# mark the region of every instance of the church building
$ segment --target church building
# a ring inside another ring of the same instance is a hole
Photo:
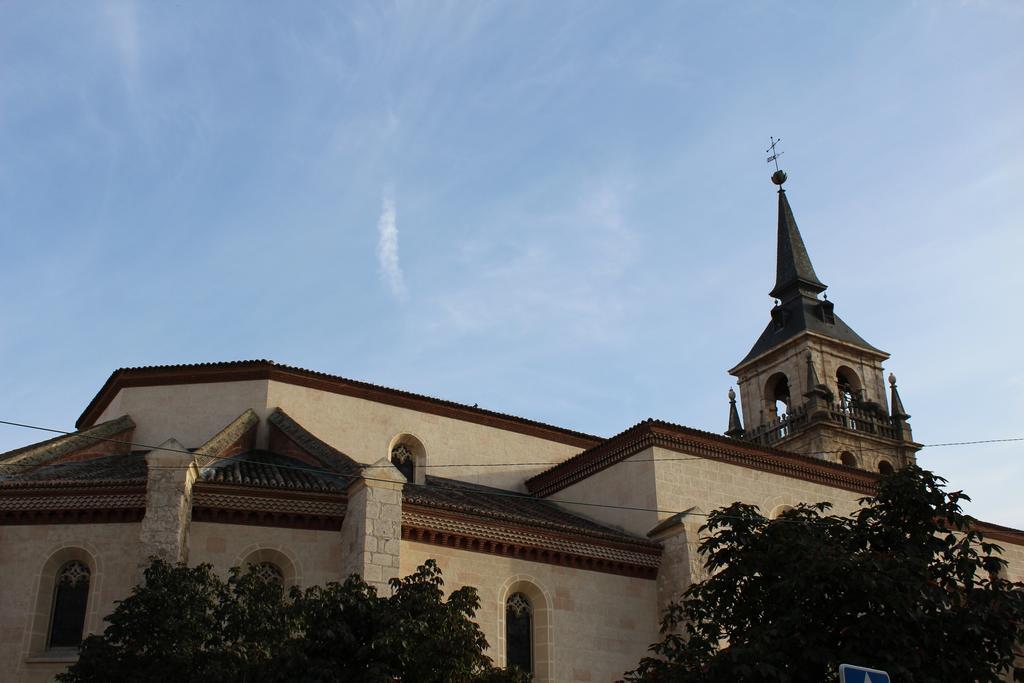
[[[749,352],[731,369],[740,393],[730,390],[726,430],[720,435],[652,418],[605,438],[444,400],[263,360],[116,369],[78,418],[76,431],[0,455],[0,668],[6,681],[47,681],[75,660],[83,636],[104,630],[103,618],[130,591],[150,556],[216,567],[254,566],[292,587],[340,581],[354,571],[385,592],[388,579],[405,575],[429,558],[438,560],[448,588],[475,585],[483,602],[477,616],[497,665],[518,664],[540,681],[611,681],[634,667],[657,637],[661,611],[705,572],[696,550],[707,511],[742,500],[773,516],[802,502],[831,501],[840,515],[856,509],[858,499],[871,494],[880,474],[914,463],[919,450],[893,376],[882,372],[888,354],[864,340],[838,314],[811,262],[785,191],[785,173],[778,172],[778,270],[769,321]],[[1024,531],[983,524],[982,531],[1005,547],[1009,579],[1024,580]]]

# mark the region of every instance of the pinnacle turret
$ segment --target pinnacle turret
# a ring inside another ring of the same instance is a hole
[[[736,396],[735,391],[730,387],[728,395],[730,405],[729,410],[728,427],[725,435],[735,438],[742,438],[744,431],[737,408]]]
[[[891,393],[890,408],[891,406],[891,415],[894,419],[903,420],[907,420],[911,416],[907,414],[897,389],[896,378],[894,374],[890,372],[888,379],[890,385]]]

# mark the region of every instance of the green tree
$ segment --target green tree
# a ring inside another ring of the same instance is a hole
[[[257,573],[232,569],[226,582],[215,574],[209,564],[190,568],[154,559],[145,572],[145,580],[105,619],[110,623],[104,633],[88,637],[82,644],[79,660],[57,679],[63,683],[110,681],[172,681],[257,683],[283,681],[336,682],[383,681],[520,683],[528,679],[519,673],[494,668],[484,651],[488,645],[478,626],[472,620],[480,604],[475,589],[466,587],[453,591],[445,601],[441,571],[431,559],[406,578],[391,580],[391,595],[384,598],[355,574],[344,582],[282,592],[280,584]]]
[[[699,549],[711,578],[691,586],[664,614],[661,640],[650,647],[652,654],[625,676],[630,681],[801,683],[836,681],[840,662],[887,670],[899,683],[948,683],[952,681],[1000,682],[1011,668],[1016,680],[1024,680],[1024,670],[1013,668],[1014,649],[1021,644],[1024,586],[999,577],[1006,563],[999,555],[1001,547],[986,541],[959,504],[969,497],[943,489],[944,480],[914,465],[881,480],[876,496],[860,500],[861,507],[848,517],[829,515],[829,503],[799,506],[770,521],[754,506],[737,503],[710,513],[703,531],[708,534]]]

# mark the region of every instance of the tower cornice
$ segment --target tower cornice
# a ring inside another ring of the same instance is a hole
[[[741,372],[754,365],[761,364],[778,356],[784,356],[792,353],[800,348],[806,339],[815,339],[826,343],[833,348],[838,348],[850,351],[853,355],[861,355],[882,362],[890,358],[890,354],[886,352],[873,347],[861,345],[809,330],[805,330],[787,339],[781,343],[753,356],[749,356],[728,371],[731,376],[738,377]]]

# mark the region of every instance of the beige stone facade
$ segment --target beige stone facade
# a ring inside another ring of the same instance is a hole
[[[449,589],[474,585],[482,598],[478,618],[496,663],[505,664],[514,641],[539,681],[612,681],[634,666],[657,637],[659,616],[667,603],[705,575],[697,550],[706,513],[739,500],[773,516],[800,503],[831,502],[838,513],[848,513],[875,490],[880,471],[914,462],[917,449],[894,378],[882,378],[885,353],[869,345],[838,317],[811,265],[784,192],[780,189],[778,274],[770,323],[746,357],[732,370],[740,389],[742,416],[731,393],[727,437],[651,419],[608,438],[262,360],[117,370],[85,409],[73,433],[0,455],[0,674],[7,681],[47,681],[74,660],[76,648],[63,643],[103,629],[102,619],[138,580],[149,557],[212,565],[220,573],[241,565],[265,565],[289,586],[319,585],[358,573],[381,591],[428,559],[437,559]],[[1024,580],[1024,531],[980,524],[987,535],[1004,546],[1010,580]],[[55,607],[58,585],[86,586],[85,606]],[[84,620],[57,633],[55,610]],[[506,637],[513,624],[529,637],[524,641]]]
[[[74,659],[74,650],[47,647],[57,572],[71,560],[85,563],[91,575],[84,633],[101,631],[102,619],[139,579],[147,557],[157,555],[194,564],[206,561],[225,574],[234,565],[273,563],[287,585],[305,586],[341,580],[355,571],[386,592],[388,579],[409,573],[430,557],[439,561],[448,589],[474,585],[482,598],[478,619],[497,663],[505,663],[506,602],[513,593],[524,596],[532,608],[532,663],[538,681],[610,681],[634,665],[657,636],[658,617],[664,606],[704,573],[696,550],[705,512],[740,499],[773,514],[802,502],[831,501],[838,512],[851,511],[876,481],[870,472],[665,423],[646,422],[607,440],[420,397],[398,407],[389,389],[354,397],[348,384],[306,386],[295,377],[246,379],[245,374],[265,374],[280,366],[228,364],[237,379],[222,379],[222,365],[163,370],[156,387],[139,386],[148,379],[126,373],[106,404],[77,433],[8,454],[0,496],[0,637],[0,663],[16,681],[45,681]],[[1010,578],[1024,577],[1024,536],[1012,530],[995,530],[1011,561]],[[417,468],[408,482],[386,456],[399,445],[408,448]],[[218,421],[181,422],[165,406],[191,406],[189,415],[216,413]],[[526,473],[480,464],[553,461],[563,464],[522,468]],[[434,477],[431,463],[462,464]],[[175,373],[188,375],[189,383],[174,385]],[[128,406],[128,417],[110,415]],[[282,403],[262,403],[275,394]]]

